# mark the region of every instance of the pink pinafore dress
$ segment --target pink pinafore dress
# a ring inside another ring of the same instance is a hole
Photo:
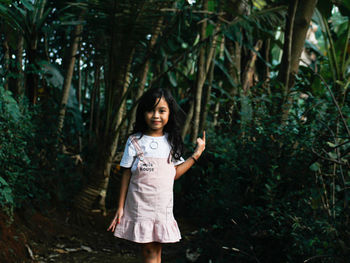
[[[138,161],[136,170],[132,173],[124,207],[124,213],[120,221],[115,230],[114,235],[117,237],[133,241],[139,243],[145,243],[154,242],[169,243],[178,242],[181,238],[180,232],[176,221],[173,215],[173,189],[174,179],[176,172],[175,168],[171,160],[171,154],[166,158],[145,157],[136,137],[132,136],[131,140],[137,152],[137,157]]]

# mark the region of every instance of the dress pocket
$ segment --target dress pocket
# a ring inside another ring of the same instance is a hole
[[[154,219],[156,210],[156,196],[155,196],[151,194],[147,194],[139,193],[136,204],[137,208],[137,219],[147,220],[151,220]]]

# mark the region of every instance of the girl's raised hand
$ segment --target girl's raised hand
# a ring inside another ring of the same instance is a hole
[[[197,146],[194,152],[193,156],[197,159],[198,159],[200,155],[201,155],[205,148],[206,142],[206,135],[204,130],[203,132],[203,138],[197,138]]]

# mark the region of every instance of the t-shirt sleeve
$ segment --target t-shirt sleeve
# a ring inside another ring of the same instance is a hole
[[[181,163],[185,162],[184,158],[182,157],[181,156],[179,160],[173,160],[174,166],[180,165]]]
[[[131,143],[131,138],[129,137],[126,143],[126,144],[122,158],[120,164],[121,167],[127,168],[131,168],[132,165],[135,157],[136,157],[137,154],[134,146],[132,142]]]

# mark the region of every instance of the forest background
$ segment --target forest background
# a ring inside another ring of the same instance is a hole
[[[189,155],[193,149],[195,140],[206,129],[208,136],[206,151],[197,165],[175,185],[177,213],[195,219],[200,228],[197,245],[201,250],[201,262],[271,262],[345,262],[350,255],[349,208],[350,167],[349,163],[350,141],[349,118],[350,112],[348,90],[350,82],[350,2],[345,0],[250,0],[206,0],[189,2],[182,0],[104,0],[53,1],[49,0],[0,0],[0,206],[9,219],[24,207],[42,211],[57,207],[74,212],[76,221],[83,219],[80,215],[98,206],[102,213],[115,208],[118,194],[119,162],[127,136],[132,130],[137,99],[150,87],[163,87],[171,90],[182,110],[182,133]]]

